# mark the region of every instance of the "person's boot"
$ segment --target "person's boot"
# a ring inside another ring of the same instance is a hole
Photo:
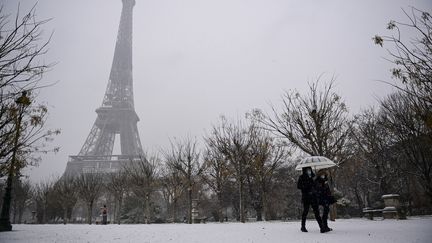
[[[321,233],[325,233],[333,230],[327,226],[322,225],[324,226],[320,227],[320,231]]]
[[[327,226],[326,226],[323,224],[321,224],[320,227],[320,233],[325,233],[330,231]]]
[[[302,218],[301,227],[301,231],[304,232],[308,232],[305,226],[306,220]]]
[[[323,224],[325,231],[326,229],[326,232],[332,231],[333,229],[328,227],[327,221],[325,221],[324,226]]]
[[[323,228],[325,232],[320,232],[323,233],[327,232],[332,231],[332,229],[328,227],[327,218],[325,217],[323,217],[322,222],[322,228]]]
[[[320,219],[318,220],[317,218],[318,225],[319,223],[320,233],[325,233],[329,231],[327,230],[325,225],[323,221]]]

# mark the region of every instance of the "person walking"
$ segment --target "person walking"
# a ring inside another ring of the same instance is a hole
[[[105,204],[101,209],[102,219],[102,224],[105,225],[107,224],[107,208]]]
[[[302,170],[302,175],[298,178],[297,188],[301,190],[302,194],[303,214],[302,212],[301,231],[304,232],[308,232],[306,228],[306,220],[310,207],[312,207],[316,220],[320,228],[320,232],[322,233],[326,232],[322,226],[322,220],[319,213],[318,202],[316,194],[314,176],[315,176],[312,171],[311,167],[303,167]]]
[[[323,169],[318,171],[316,180],[315,181],[315,186],[318,200],[318,204],[323,207],[322,224],[322,226],[325,232],[333,231],[332,230],[332,229],[328,227],[328,217],[330,209],[330,205],[334,204],[336,200],[335,199],[332,195],[331,192],[328,182],[328,175],[327,170]]]

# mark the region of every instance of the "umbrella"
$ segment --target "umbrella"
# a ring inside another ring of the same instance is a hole
[[[336,166],[336,163],[329,159],[325,157],[321,156],[311,156],[309,157],[303,158],[300,162],[296,167],[295,169],[298,170],[302,170],[302,168],[306,167],[310,167],[316,170],[325,169],[323,168],[328,168]]]

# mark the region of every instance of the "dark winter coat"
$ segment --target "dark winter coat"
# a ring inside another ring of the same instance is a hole
[[[313,171],[310,177],[307,175],[306,170],[307,169],[303,168],[303,172],[301,176],[299,177],[297,185],[297,188],[301,190],[302,194],[302,200],[307,200],[309,201],[314,200],[315,196],[316,196],[315,189],[315,183],[313,178],[314,176]]]
[[[335,200],[331,193],[330,187],[329,187],[327,178],[326,177],[324,178],[318,177],[315,181],[316,197],[317,195],[319,205],[327,205],[327,206],[332,204],[335,203]]]

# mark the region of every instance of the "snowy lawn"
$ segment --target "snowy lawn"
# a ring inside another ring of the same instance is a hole
[[[111,242],[210,242],[224,243],[233,242],[237,243],[244,242],[269,242],[273,243],[282,242],[342,242],[346,243],[383,242],[400,243],[415,242],[432,242],[432,216],[405,220],[378,220],[356,219],[338,220],[329,224],[335,231],[323,234],[319,233],[317,223],[311,220],[307,223],[308,233],[299,232],[300,222],[256,222],[243,224],[239,223],[212,223],[191,225],[183,224],[122,225],[14,225],[13,232],[0,232],[0,242]]]

